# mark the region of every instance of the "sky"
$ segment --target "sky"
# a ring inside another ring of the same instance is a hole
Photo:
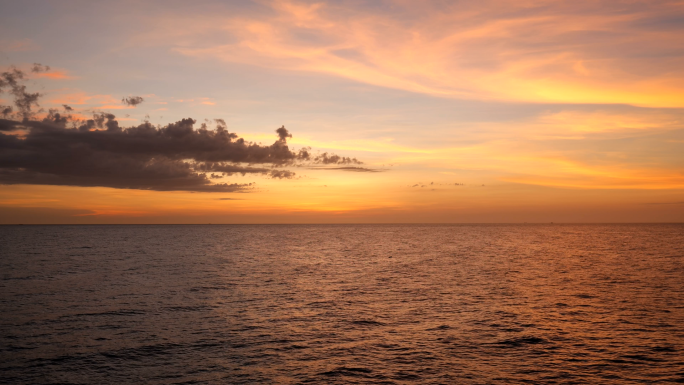
[[[0,224],[62,223],[420,223],[583,222],[684,222],[684,1],[406,1],[400,0],[280,1],[16,1],[0,0],[0,107],[0,220]]]

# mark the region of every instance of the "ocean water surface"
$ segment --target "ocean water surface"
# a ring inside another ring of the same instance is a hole
[[[684,383],[684,225],[352,225],[0,226],[0,383],[71,384],[113,383],[348,384],[627,384]]]

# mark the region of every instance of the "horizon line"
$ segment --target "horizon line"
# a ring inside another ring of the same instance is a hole
[[[551,224],[562,225],[630,225],[684,224],[684,222],[374,222],[342,223],[329,223],[317,222],[315,223],[14,223],[0,224],[0,226],[153,226],[206,226],[210,225],[215,226],[223,226],[232,225],[236,226],[259,225],[269,226],[276,225],[282,225],[286,226],[297,225],[307,226],[312,225],[526,225],[547,225]]]

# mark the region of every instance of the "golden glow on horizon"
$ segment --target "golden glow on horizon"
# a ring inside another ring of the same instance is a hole
[[[29,75],[33,86],[47,83],[36,120],[44,119],[47,109],[70,105],[74,119],[89,120],[93,111],[113,111],[123,127],[147,121],[160,126],[190,116],[212,127],[216,122],[202,118],[225,118],[229,130],[248,141],[269,145],[277,139],[273,130],[283,123],[293,134],[287,145],[292,149],[311,148],[314,154],[326,152],[359,159],[365,163],[339,166],[365,167],[365,171],[326,170],[321,164],[284,168],[296,172],[295,179],[270,179],[262,175],[233,175],[215,179],[215,183],[256,183],[256,188],[244,193],[203,193],[130,190],[96,187],[0,185],[0,213],[28,218],[53,218],[93,221],[201,222],[452,221],[518,221],[550,218],[557,212],[572,220],[684,220],[684,53],[683,27],[670,25],[670,15],[684,15],[683,2],[565,2],[534,0],[520,3],[498,0],[464,3],[388,1],[365,7],[363,2],[258,1],[223,13],[220,7],[181,12],[171,8],[151,16],[105,48],[123,54],[136,49],[157,53],[146,65],[119,64],[131,83],[143,90],[144,103],[135,108],[121,103],[124,91],[98,88],[98,75],[57,62],[59,69]],[[29,45],[41,62],[51,64],[48,52],[28,38],[8,40],[6,45],[22,53]],[[196,87],[185,93],[181,73]],[[27,59],[16,65],[25,70],[35,61]],[[11,97],[4,93],[0,104],[11,104]],[[173,59],[185,67],[164,66]],[[236,94],[227,92],[225,84],[237,88]]]

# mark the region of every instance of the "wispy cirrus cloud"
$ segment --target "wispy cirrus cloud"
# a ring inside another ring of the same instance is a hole
[[[33,40],[28,38],[22,39],[0,39],[0,52],[20,52],[33,51],[39,49],[39,46]]]
[[[319,2],[314,4],[287,0],[266,2],[270,12],[257,15],[200,15],[211,20],[177,33],[183,36],[172,49],[184,55],[288,70],[324,73],[374,85],[445,97],[551,103],[620,103],[644,106],[684,107],[684,42],[680,37],[684,28],[671,20],[684,20],[684,5],[680,2],[583,1],[575,2],[535,1],[518,3],[496,0],[477,2],[424,2],[386,1],[372,7],[362,2]],[[156,33],[161,33],[177,23],[167,16],[158,22]]]
[[[35,78],[45,78],[53,80],[66,80],[75,79],[75,77],[69,74],[68,71],[64,70],[50,70],[52,71],[47,71],[39,73],[38,73],[32,76]]]
[[[119,100],[111,95],[105,94],[89,94],[83,91],[63,90],[67,92],[55,92],[55,95],[49,101],[49,102],[57,105],[64,104],[93,107],[104,105],[115,105],[121,102]]]

